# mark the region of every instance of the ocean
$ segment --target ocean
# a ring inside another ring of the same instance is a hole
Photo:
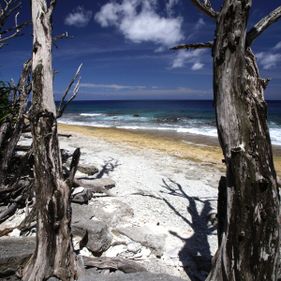
[[[173,132],[178,135],[184,137],[185,134],[193,134],[206,136],[217,137],[217,132],[215,124],[215,113],[212,105],[212,101],[202,100],[187,100],[185,101],[73,101],[67,108],[59,122],[67,124],[84,125],[98,127],[108,127],[135,130],[148,130]],[[272,144],[281,145],[281,101],[268,101],[268,116],[270,132]]]

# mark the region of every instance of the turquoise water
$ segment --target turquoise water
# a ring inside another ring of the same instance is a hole
[[[154,130],[171,131],[180,134],[184,134],[189,133],[217,137],[217,133],[215,125],[215,113],[212,105],[212,101],[197,101],[188,101],[75,101],[70,104],[60,121],[61,123],[103,127],[109,127],[142,130]],[[272,142],[274,144],[281,145],[281,101],[268,101],[269,117],[269,124]]]

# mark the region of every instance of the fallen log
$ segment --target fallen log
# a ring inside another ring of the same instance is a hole
[[[10,204],[7,209],[0,213],[0,223],[1,223],[7,219],[16,212],[18,205],[18,204],[19,203],[15,202],[11,204]]]
[[[30,151],[31,150],[31,146],[27,145],[18,145],[15,147],[15,151]]]

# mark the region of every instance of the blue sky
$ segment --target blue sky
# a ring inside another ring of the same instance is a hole
[[[75,38],[58,42],[58,48],[54,48],[54,67],[56,71],[55,84],[55,95],[58,100],[79,64],[83,62],[81,87],[78,99],[212,99],[212,60],[210,50],[203,50],[176,52],[169,51],[169,48],[181,43],[201,42],[212,40],[215,27],[213,22],[194,7],[189,0],[114,0],[79,1],[70,0],[66,1],[58,1],[54,16],[54,35],[67,31]],[[255,41],[253,48],[257,55],[261,73],[263,77],[272,79],[265,93],[267,99],[281,99],[281,20],[273,25]],[[17,81],[22,64],[31,54],[32,41],[31,28],[26,28],[23,36],[10,41],[8,45],[0,50],[0,79],[8,81],[12,78]],[[280,4],[279,0],[270,1],[254,1],[249,23],[249,27]],[[24,21],[30,17],[29,1],[24,0],[23,9],[18,19]],[[219,6],[222,1],[213,0]]]

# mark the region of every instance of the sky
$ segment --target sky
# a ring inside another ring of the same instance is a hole
[[[196,9],[190,0],[84,0],[58,0],[53,19],[53,32],[54,36],[67,31],[72,38],[59,41],[53,49],[53,63],[55,71],[55,98],[59,100],[80,63],[83,63],[81,85],[77,100],[142,100],[151,99],[156,100],[177,99],[212,99],[212,58],[210,49],[189,51],[170,51],[171,47],[184,43],[206,42],[213,39],[215,28],[213,21]],[[254,43],[253,49],[257,57],[262,77],[272,79],[265,93],[266,99],[281,99],[281,19],[263,33]],[[13,78],[17,82],[24,61],[31,57],[32,43],[32,27],[27,27],[24,31],[22,36],[9,41],[7,45],[0,49],[0,80],[8,81]],[[249,20],[249,28],[280,4],[280,0],[262,1],[254,1]],[[18,18],[19,22],[30,19],[30,1],[23,0],[23,7]],[[216,9],[220,8],[222,0],[212,0]]]

